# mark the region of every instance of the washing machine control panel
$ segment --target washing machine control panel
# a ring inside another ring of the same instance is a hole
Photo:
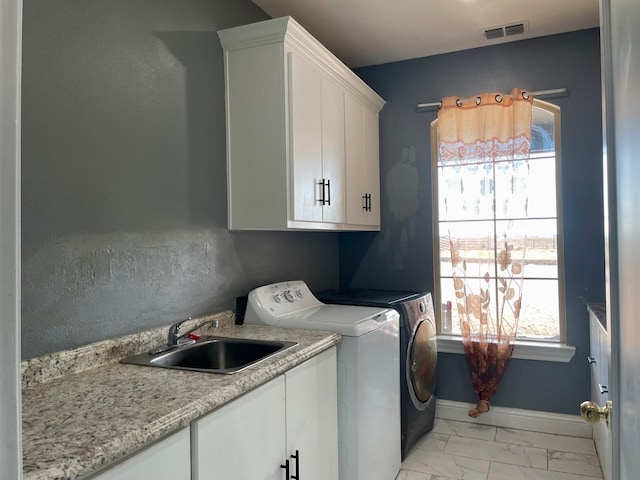
[[[304,281],[291,281],[267,285],[258,288],[251,293],[262,308],[268,311],[270,315],[277,317],[297,312],[311,307],[323,305],[311,292]]]

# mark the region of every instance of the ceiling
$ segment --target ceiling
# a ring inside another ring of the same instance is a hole
[[[427,56],[595,27],[599,25],[598,0],[313,0],[252,0],[272,17],[291,16],[345,63],[353,68]],[[484,29],[524,22],[525,33],[491,40],[484,39]]]

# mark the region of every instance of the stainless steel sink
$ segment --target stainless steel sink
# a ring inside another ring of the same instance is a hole
[[[155,367],[224,374],[230,374],[235,373],[295,346],[295,342],[239,339],[224,337],[208,337],[207,339],[188,345],[180,346],[160,354],[145,353],[122,359],[121,363]]]

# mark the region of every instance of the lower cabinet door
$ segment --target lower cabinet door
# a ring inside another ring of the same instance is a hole
[[[189,428],[186,428],[155,444],[126,460],[113,466],[91,478],[95,480],[138,480],[143,479],[166,480],[191,480],[191,461]]]
[[[285,373],[286,385],[286,425],[287,453],[289,457],[292,479],[294,475],[303,480],[336,480],[338,476],[337,398],[336,347],[327,350],[289,371]],[[297,467],[299,475],[295,475]]]
[[[192,424],[192,451],[193,456],[192,469],[192,480],[281,480],[285,478],[284,469],[280,467],[285,463],[285,376],[280,376],[202,418]]]

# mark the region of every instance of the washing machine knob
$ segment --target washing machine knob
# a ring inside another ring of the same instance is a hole
[[[304,294],[302,290],[298,289],[295,292],[296,297],[301,299],[302,298],[304,297]]]
[[[284,296],[283,298],[282,294],[278,294],[274,295],[274,301],[277,303],[282,303],[283,299],[284,301]]]
[[[293,292],[290,290],[288,290],[284,292],[284,296],[287,301],[292,303],[295,301],[295,297]]]

